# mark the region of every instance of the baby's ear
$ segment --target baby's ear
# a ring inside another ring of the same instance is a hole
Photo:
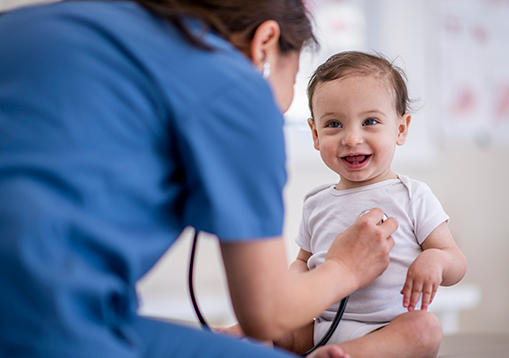
[[[409,126],[411,122],[411,114],[407,113],[400,117],[400,123],[398,127],[398,132],[396,144],[400,146],[404,144],[406,140],[408,133]]]
[[[308,118],[308,124],[311,130],[313,139],[314,147],[316,150],[320,150],[319,144],[319,140],[317,131],[314,119],[312,118]]]

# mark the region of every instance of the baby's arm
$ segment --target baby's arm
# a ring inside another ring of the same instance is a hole
[[[290,273],[295,274],[302,273],[308,271],[307,261],[312,255],[310,252],[306,251],[301,248],[298,254],[296,259],[289,267]]]
[[[405,284],[401,292],[403,295],[403,306],[410,311],[414,310],[420,296],[422,295],[422,301],[421,310],[427,310],[429,305],[433,300],[439,286],[450,286],[459,282],[465,274],[467,266],[466,258],[456,244],[448,227],[447,222],[444,222],[436,228],[429,235],[422,244],[423,251],[409,267]]]

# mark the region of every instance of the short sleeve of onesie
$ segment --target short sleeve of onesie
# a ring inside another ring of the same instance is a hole
[[[325,184],[317,187],[308,192],[305,196],[302,211],[302,216],[300,224],[298,233],[295,239],[297,245],[304,250],[308,252],[313,253],[311,242],[314,233],[312,231],[309,226],[309,217],[315,208],[315,205],[313,204],[314,200],[310,199],[315,195],[321,193],[328,188],[335,185],[333,184]]]
[[[449,220],[449,216],[444,211],[440,202],[428,185],[422,182],[410,179],[406,176],[400,175],[401,182],[407,187],[411,199],[409,202],[408,215],[413,225],[415,235],[418,243],[421,244],[438,225]]]

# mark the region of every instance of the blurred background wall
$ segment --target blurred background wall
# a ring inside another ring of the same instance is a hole
[[[286,115],[289,180],[285,190],[286,217],[284,230],[290,262],[299,250],[293,242],[300,220],[304,194],[319,184],[337,182],[338,177],[323,165],[317,152],[312,147],[311,136],[306,124],[308,114],[305,87],[312,70],[332,53],[354,49],[380,52],[397,63],[407,73],[411,97],[417,99],[408,142],[398,149],[393,169],[397,172],[425,182],[431,187],[450,216],[450,228],[458,244],[467,257],[469,265],[467,275],[458,287],[474,288],[469,291],[457,290],[448,304],[459,309],[458,332],[509,332],[509,232],[505,222],[509,219],[509,48],[509,0],[315,0],[306,2],[315,17],[317,31],[323,45],[319,53],[303,53],[294,103]],[[195,320],[187,294],[187,267],[192,230],[188,229],[138,285],[142,314],[189,322]],[[198,248],[196,287],[199,303],[207,319],[214,325],[228,325],[235,321],[230,305],[217,242],[210,235],[203,235]],[[33,2],[29,0],[0,0],[0,9],[7,10]],[[469,301],[468,307],[461,306],[463,301]]]

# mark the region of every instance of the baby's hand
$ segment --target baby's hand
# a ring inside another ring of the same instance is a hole
[[[413,311],[422,294],[422,299],[421,310],[427,310],[429,305],[433,300],[439,286],[442,282],[443,270],[440,260],[437,260],[434,254],[435,249],[430,249],[422,252],[412,264],[408,270],[406,281],[401,293],[403,296],[403,306],[409,310],[407,311]]]
[[[211,328],[212,332],[216,333],[229,335],[237,337],[241,337],[245,336],[245,335],[242,329],[239,324],[237,324],[232,326],[224,328],[220,327],[213,327]]]

